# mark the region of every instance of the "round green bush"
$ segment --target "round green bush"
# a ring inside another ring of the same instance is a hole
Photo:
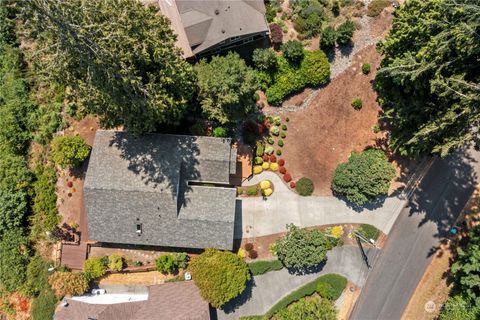
[[[257,165],[259,165],[263,164],[263,158],[261,157],[257,157],[259,156],[255,157],[254,163]]]
[[[281,126],[282,130],[285,130],[286,132],[287,128],[286,124],[284,124]]]
[[[52,141],[52,158],[55,163],[60,166],[64,168],[74,168],[79,167],[89,154],[91,147],[79,136],[56,136]]]
[[[281,138],[278,142],[278,146],[283,147],[284,145],[284,143],[282,139]]]
[[[267,140],[267,142],[271,145],[275,144],[274,143],[274,141],[272,137],[268,137]]]
[[[277,66],[277,56],[275,52],[271,49],[270,48],[266,49],[260,48],[258,48],[253,51],[252,58],[253,63],[256,69],[261,70],[272,70],[276,68]]]
[[[213,135],[214,137],[218,137],[223,138],[228,137],[228,129],[227,129],[223,127],[218,127],[213,130]]]
[[[119,272],[122,271],[125,265],[125,261],[123,257],[119,255],[115,254],[113,254],[108,257],[108,266],[110,270]]]
[[[279,116],[275,116],[273,120],[274,120],[274,124],[277,126],[280,126],[281,124],[281,118]]]
[[[192,278],[196,285],[199,289],[202,297],[207,301],[215,308],[219,308],[227,302],[241,294],[245,290],[247,282],[251,279],[251,274],[247,265],[243,259],[236,254],[226,251],[221,251],[214,249],[206,249],[205,252],[193,259],[188,266],[188,271],[192,273]]]
[[[179,269],[178,268],[175,262],[174,256],[171,254],[166,254],[159,256],[155,261],[156,269],[163,274],[171,274],[177,271]]]
[[[281,134],[281,138],[283,139],[287,137],[285,136],[287,136],[285,132],[283,132]]]
[[[304,51],[302,43],[296,40],[289,40],[289,41],[282,45],[282,49],[284,56],[290,63],[297,64],[301,62],[304,57]]]
[[[363,101],[359,98],[357,98],[353,100],[351,104],[352,106],[355,110],[359,110],[361,109],[363,105]]]
[[[365,64],[362,64],[362,71],[365,75],[370,73],[371,69],[371,65],[367,63],[363,63]]]
[[[279,148],[276,152],[276,153],[279,157],[282,153],[282,152]]]
[[[270,129],[271,134],[276,135],[274,136],[278,136],[280,131],[279,132],[279,128],[276,126],[272,126]]]
[[[309,196],[313,193],[314,189],[314,185],[312,180],[304,177],[297,181],[296,186],[296,190],[299,195],[304,196]]]
[[[107,269],[107,265],[102,257],[89,257],[84,263],[84,272],[87,278],[90,279],[96,279],[103,276],[106,273]]]

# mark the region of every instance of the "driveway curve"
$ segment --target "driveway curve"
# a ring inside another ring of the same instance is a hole
[[[369,270],[366,266],[362,258],[359,248],[355,246],[342,246],[333,249],[327,253],[328,260],[323,267],[318,271],[302,275],[291,274],[285,269],[270,272],[263,275],[255,276],[253,280],[241,296],[229,303],[222,309],[217,309],[217,315],[219,320],[237,319],[243,316],[261,315],[266,313],[274,304],[294,290],[324,274],[334,273],[341,274],[358,287],[363,287]],[[373,262],[376,256],[379,251],[374,248],[365,248],[369,261]]]
[[[330,196],[315,196],[303,197],[289,189],[277,174],[267,171],[253,177],[250,181],[246,181],[243,185],[253,185],[265,179],[273,181],[275,192],[265,200],[259,197],[249,197],[241,198],[241,220],[239,215],[235,222],[236,226],[235,238],[248,238],[264,236],[279,233],[286,231],[286,224],[292,223],[301,227],[308,227],[321,225],[353,223],[358,224],[369,223],[388,235],[401,209],[405,206],[406,201],[396,196],[387,197],[382,204],[375,207],[366,207],[359,211],[351,207],[343,200]]]

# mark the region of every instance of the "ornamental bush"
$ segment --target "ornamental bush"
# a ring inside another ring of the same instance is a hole
[[[286,136],[287,136],[285,132],[281,132],[281,135],[280,135],[282,139],[286,138]]]
[[[216,137],[223,138],[228,137],[228,129],[223,127],[218,127],[213,130],[213,136]]]
[[[271,163],[270,166],[270,170],[273,171],[277,171],[279,167],[277,163]]]
[[[321,297],[317,295],[313,296],[309,296],[301,298],[297,301],[292,303],[286,307],[280,310],[275,314],[271,318],[271,320],[312,319],[333,320],[337,319],[337,311],[333,302],[327,299]]]
[[[175,273],[178,269],[178,268],[175,263],[175,260],[173,254],[166,254],[159,256],[155,261],[156,269],[163,274],[171,274]]]
[[[281,118],[278,116],[277,116],[273,118],[274,123],[276,126],[280,126],[281,124]]]
[[[332,189],[335,193],[343,195],[350,201],[357,205],[362,205],[374,200],[380,195],[387,194],[391,181],[395,176],[395,169],[391,163],[389,163],[383,151],[376,149],[370,149],[359,153],[353,152],[347,162],[339,165],[334,172],[332,183]]]
[[[283,177],[284,181],[288,183],[289,182],[293,179],[292,178],[290,174],[289,173],[285,173]]]
[[[296,182],[296,189],[298,194],[302,196],[309,196],[313,193],[314,189],[314,185],[312,180],[304,177],[302,178]]]
[[[223,252],[215,249],[206,249],[205,252],[193,259],[188,267],[188,271],[191,272],[193,280],[199,289],[202,296],[207,301],[215,308],[219,308],[227,302],[241,294],[246,289],[246,284],[251,278],[250,272],[247,265],[243,259],[232,253],[227,251]]]
[[[272,162],[276,162],[277,160],[276,156],[274,155],[270,155],[269,159],[271,163]]]
[[[363,63],[362,66],[362,72],[366,75],[370,73],[371,69],[371,65],[367,63]]]
[[[267,143],[271,145],[275,143],[274,142],[273,138],[269,136],[267,139]]]
[[[262,162],[264,162],[262,157],[257,156],[256,158],[255,156],[254,162],[256,165],[260,165],[264,163]]]
[[[351,104],[354,109],[356,110],[360,110],[362,108],[363,104],[363,103],[362,99],[359,98],[355,98],[352,102]]]
[[[278,136],[279,134],[279,128],[276,126],[272,126],[270,129],[270,131],[273,135]]]
[[[108,268],[113,271],[119,272],[122,271],[125,266],[125,261],[124,257],[121,256],[116,254],[113,254],[108,257]]]
[[[273,24],[270,24],[270,35],[273,47],[277,49],[280,47],[283,42],[283,32],[281,26],[275,23],[271,23]]]
[[[265,149],[265,153],[268,155],[269,155],[273,154],[274,150],[273,147],[269,146]]]
[[[284,143],[282,139],[281,139],[279,140],[278,141],[278,146],[283,147],[284,145]]]
[[[346,45],[350,43],[355,29],[354,23],[350,20],[348,20],[342,24],[338,27],[336,31],[337,35],[337,39],[336,40],[338,45]]]
[[[61,272],[56,272],[49,277],[48,281],[55,293],[57,297],[63,297],[67,295],[81,295],[87,291],[88,287],[88,277],[83,273]]]
[[[258,157],[262,157],[264,153],[264,145],[261,141],[257,141],[256,144],[256,154]]]
[[[323,30],[321,34],[320,41],[320,47],[323,49],[330,49],[334,47],[336,42],[337,34],[334,28],[330,26],[329,26]]]
[[[87,157],[90,151],[91,147],[79,136],[56,136],[52,141],[52,160],[58,165],[63,168],[74,168],[79,167],[82,163]]]
[[[281,166],[279,169],[279,171],[281,174],[285,174],[287,172],[285,167]]]
[[[263,170],[262,166],[261,165],[257,165],[253,167],[253,174],[260,174]]]
[[[270,271],[282,270],[283,266],[282,264],[279,260],[275,259],[276,260],[267,260],[252,262],[248,264],[248,266],[253,276],[258,275],[264,274]]]
[[[89,280],[96,279],[101,277],[106,273],[107,269],[107,265],[102,257],[89,257],[84,263],[83,269],[85,275]]]
[[[291,63],[294,64],[299,64],[302,60],[303,59],[305,54],[304,53],[303,46],[301,42],[296,40],[289,40],[289,41],[282,45],[282,49],[284,57]]]
[[[256,69],[261,70],[272,70],[276,68],[277,66],[277,56],[275,52],[271,49],[270,48],[266,49],[260,48],[258,48],[253,51],[252,58],[253,63]]]
[[[283,159],[279,159],[278,162],[279,166],[284,166],[285,164],[285,160]]]
[[[312,230],[302,229],[290,223],[287,227],[287,234],[276,242],[278,259],[288,268],[292,268],[301,270],[310,268],[316,266],[327,259],[326,252],[333,247],[328,238],[319,230]]]
[[[265,170],[269,169],[270,165],[268,162],[264,162],[262,165],[262,169]]]
[[[281,126],[282,130],[285,130],[286,132],[287,128],[286,124],[284,124]]]
[[[282,151],[279,149],[277,150],[276,151],[276,155],[278,156],[282,155]]]

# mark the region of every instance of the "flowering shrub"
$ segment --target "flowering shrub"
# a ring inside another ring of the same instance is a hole
[[[296,183],[293,181],[291,182],[290,183],[290,188],[295,188],[296,187]]]
[[[290,182],[292,179],[291,175],[288,173],[286,173],[283,177],[284,181],[286,182]]]
[[[281,166],[279,169],[279,171],[281,174],[285,174],[287,171],[285,167]]]
[[[279,161],[278,159],[278,163],[280,166],[284,166],[285,162],[285,160],[284,159],[280,159]]]
[[[277,160],[276,156],[275,155],[271,155],[269,160],[271,161],[269,162],[276,162]]]

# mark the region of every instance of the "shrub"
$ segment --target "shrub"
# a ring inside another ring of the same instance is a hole
[[[271,163],[272,162],[276,162],[277,160],[276,156],[274,155],[270,155],[269,159]]]
[[[87,278],[83,273],[61,272],[57,271],[49,277],[48,281],[55,293],[57,297],[63,297],[67,295],[82,295],[88,288],[88,284],[89,280]]]
[[[284,166],[285,164],[285,160],[283,159],[279,159],[278,162],[279,166]]]
[[[253,167],[253,173],[256,174],[260,174],[263,170],[262,166],[258,165],[257,165]]]
[[[265,153],[268,155],[271,155],[274,151],[273,147],[269,146],[265,149]]]
[[[237,253],[238,256],[242,258],[245,258],[246,256],[246,250],[242,249],[244,248],[239,248],[238,252]]]
[[[25,284],[26,277],[25,275],[28,262],[28,239],[23,234],[22,230],[19,228],[12,228],[4,233],[2,237],[0,237],[0,291],[4,293],[16,291]]]
[[[310,52],[305,52],[305,57],[300,64],[301,65],[295,67],[289,64],[287,60],[283,57],[278,57],[279,65],[277,70],[272,76],[272,83],[266,90],[266,94],[269,105],[279,105],[286,96],[299,91],[308,86],[317,86],[325,84],[329,81],[330,75],[330,66],[327,58],[324,52],[320,50]]]
[[[279,169],[279,171],[281,174],[285,174],[287,171],[285,167],[281,166]]]
[[[312,319],[333,320],[337,320],[337,311],[333,302],[329,300],[316,295],[317,296],[304,297],[293,303],[292,303],[287,307],[280,310],[270,318],[272,320],[301,319]]]
[[[297,181],[296,186],[297,193],[302,196],[309,196],[313,193],[314,189],[314,185],[312,180],[304,177]]]
[[[284,145],[284,143],[282,139],[281,139],[279,140],[278,141],[278,146],[283,147]]]
[[[372,17],[378,16],[383,10],[385,8],[391,5],[392,0],[372,0],[369,4],[367,10],[367,16]]]
[[[289,118],[288,117],[285,119],[287,123],[288,121],[289,123]]]
[[[166,254],[159,256],[155,261],[156,269],[163,274],[171,274],[175,273],[178,269],[178,267],[176,266],[173,254]]]
[[[272,43],[273,47],[278,49],[283,42],[283,33],[282,29],[278,24],[274,23],[270,24],[270,35]]]
[[[278,156],[282,155],[282,151],[280,149],[276,151],[276,155]]]
[[[348,20],[342,24],[338,27],[336,31],[337,35],[337,43],[340,45],[345,45],[350,43],[355,29],[355,27],[353,22],[349,20]]]
[[[262,162],[264,162],[262,157],[257,157],[259,156],[255,157],[254,162],[256,165],[260,165],[264,163]]]
[[[35,320],[54,319],[55,308],[58,300],[53,291],[49,288],[40,292],[37,298],[32,301],[31,308],[31,319]]]
[[[266,189],[271,187],[271,185],[270,181],[266,180],[262,180],[260,183],[260,188],[262,189]]]
[[[371,69],[371,65],[367,63],[363,63],[362,66],[362,72],[366,75],[370,73]]]
[[[213,130],[213,135],[214,137],[218,137],[223,138],[228,137],[228,129],[223,127],[218,127]]]
[[[296,40],[289,40],[289,41],[282,45],[282,49],[284,57],[291,63],[294,64],[299,64],[302,60],[304,57],[304,52],[302,43]]]
[[[63,168],[74,168],[79,167],[82,163],[87,157],[91,149],[89,145],[79,136],[56,136],[52,141],[52,159],[55,163]]]
[[[281,126],[282,130],[285,130],[286,132],[287,128],[286,124],[284,124]]]
[[[380,126],[377,124],[376,124],[372,127],[372,131],[376,134],[380,132],[381,130]]]
[[[248,255],[250,259],[256,259],[258,256],[258,252],[255,250],[250,250],[249,252],[248,250]]]
[[[284,181],[288,183],[289,182],[293,179],[292,178],[290,174],[289,173],[285,173],[283,177]]]
[[[265,156],[264,154],[262,158],[264,162],[267,161],[269,161],[270,157],[268,154],[265,154]]]
[[[377,228],[372,225],[368,224],[362,224],[358,229],[358,231],[368,239],[370,239],[377,240],[377,239],[380,234],[380,232]]]
[[[287,235],[276,241],[277,247],[277,254],[279,259],[287,268],[306,269],[316,266],[325,260],[327,250],[331,249],[332,245],[329,239],[319,230],[310,230],[302,229],[290,223],[287,227]]]
[[[270,165],[268,162],[264,162],[262,165],[262,169],[265,170],[269,169]]]
[[[376,149],[370,149],[360,153],[352,153],[347,162],[339,165],[334,172],[332,183],[332,189],[335,193],[345,195],[347,199],[357,205],[363,205],[368,202],[374,200],[378,195],[387,194],[390,185],[390,181],[395,177],[395,170],[393,164],[389,163],[383,151]]]
[[[293,181],[291,181],[290,184],[290,188],[295,188],[296,187],[296,183]]]
[[[341,237],[343,234],[344,233],[343,228],[342,226],[335,226],[331,228],[330,231],[331,236],[332,236],[337,239],[341,238]]]
[[[276,68],[278,63],[277,60],[277,56],[273,50],[269,49],[258,48],[253,51],[252,58],[255,68],[259,69],[260,70],[272,70]]]
[[[219,308],[227,302],[236,297],[245,290],[247,281],[251,280],[251,276],[247,265],[240,257],[230,252],[224,252],[213,249],[206,249],[205,252],[193,259],[188,268],[192,275],[193,280],[199,289],[202,296],[207,301],[215,308]]]
[[[274,123],[276,126],[280,126],[281,124],[281,118],[278,116],[277,116],[273,118]]]
[[[258,194],[258,190],[256,186],[252,186],[247,188],[247,195],[252,196],[254,196]]]
[[[281,270],[283,267],[282,263],[278,260],[277,259],[273,260],[270,260],[258,261],[247,264],[253,276],[264,274],[271,271]]]
[[[277,171],[279,167],[277,163],[271,163],[270,166],[270,170],[273,171]]]
[[[337,34],[334,28],[330,26],[329,26],[323,30],[321,34],[320,41],[320,47],[323,49],[329,49],[334,47],[336,42]]]
[[[274,143],[274,142],[273,138],[269,136],[267,139],[267,142],[271,145],[275,144]]]
[[[125,266],[125,261],[124,257],[116,254],[113,254],[108,257],[108,268],[113,271],[119,272],[122,271]]]
[[[254,249],[254,245],[251,243],[246,243],[244,246],[244,247],[247,252],[252,250]]]
[[[285,136],[287,136],[285,132],[281,132],[281,138],[283,139],[287,137]]]
[[[268,115],[267,120],[269,124],[273,124],[274,122],[274,120],[272,116],[269,116]]]
[[[89,257],[84,263],[83,269],[86,277],[90,280],[91,279],[96,279],[101,277],[106,273],[107,269],[107,263],[101,258],[103,257]]]
[[[262,195],[263,195],[267,197],[273,194],[273,189],[269,188],[262,190]]]
[[[264,153],[264,144],[262,142],[258,141],[257,140],[256,147],[256,154],[258,157],[262,157]]]
[[[273,135],[278,136],[279,134],[279,128],[276,126],[272,126],[270,129],[270,131]]]
[[[363,105],[363,101],[359,98],[355,98],[352,102],[351,104],[352,106],[355,110],[359,110],[361,109]]]
[[[179,268],[184,269],[186,268],[188,264],[189,258],[188,254],[184,252],[180,253],[178,253],[174,254],[174,262],[178,269]]]

